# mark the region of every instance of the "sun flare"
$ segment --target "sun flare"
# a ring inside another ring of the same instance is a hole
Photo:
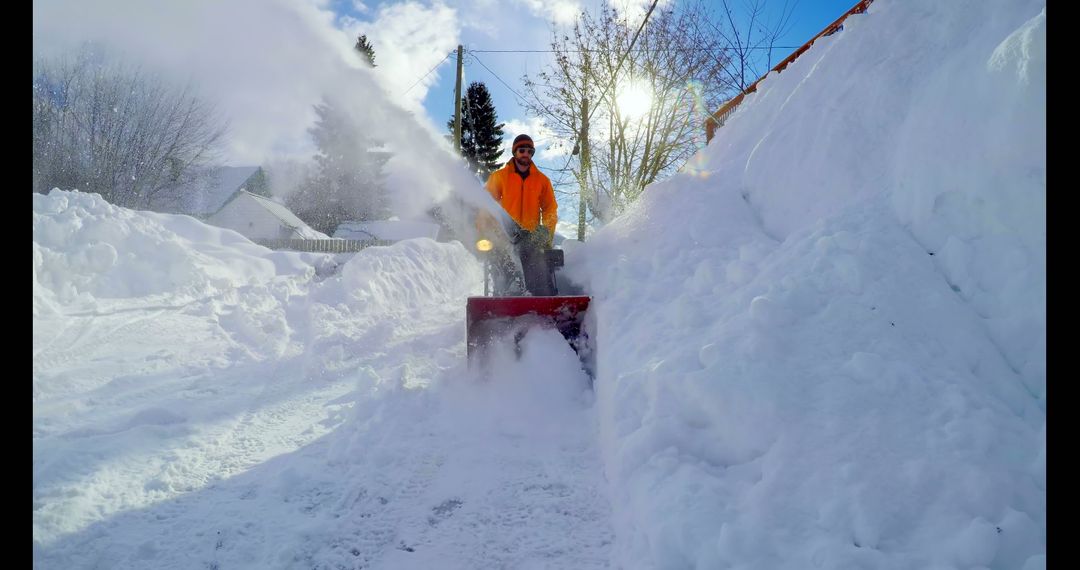
[[[621,116],[625,119],[635,120],[640,118],[648,113],[651,107],[652,101],[652,95],[651,91],[647,86],[640,83],[632,82],[622,86],[616,97],[616,101]]]

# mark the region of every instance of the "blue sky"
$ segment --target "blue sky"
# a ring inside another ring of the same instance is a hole
[[[482,81],[492,94],[500,120],[509,122],[511,126],[528,124],[525,110],[519,103],[519,95],[526,95],[520,79],[525,74],[533,75],[543,68],[550,55],[546,53],[493,53],[488,50],[548,50],[548,23],[542,18],[527,11],[504,7],[498,8],[495,12],[511,10],[533,30],[542,32],[522,41],[508,41],[468,26],[462,26],[461,41],[467,51],[464,70],[464,85],[472,81]],[[792,14],[786,34],[781,39],[774,62],[778,62],[838,18],[855,4],[855,0],[795,0],[793,9],[788,1],[788,8]],[[438,63],[433,73],[430,67],[414,70],[415,82],[428,74],[434,79],[422,101],[423,107],[434,124],[441,128],[453,114],[456,54]],[[365,16],[378,11],[379,5],[367,6],[347,0],[342,0],[335,5],[340,14],[362,20]],[[565,158],[541,152],[536,160],[541,167],[560,168],[565,164]],[[774,12],[785,9],[784,1],[772,0],[770,7]],[[392,48],[375,45],[377,63],[381,54]],[[509,140],[518,134],[507,129],[505,136]]]

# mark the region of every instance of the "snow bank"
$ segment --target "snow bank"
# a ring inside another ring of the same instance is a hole
[[[286,256],[274,255],[235,232],[204,224],[190,217],[124,209],[111,205],[98,195],[55,189],[47,195],[34,194],[33,230],[35,310],[43,310],[52,302],[68,303],[75,300],[116,299],[150,296],[197,297],[259,281],[265,281],[278,274],[304,274],[313,267]]]
[[[898,219],[934,257],[944,278],[977,310],[1012,367],[1021,372],[1028,387],[1039,396],[1045,396],[1046,79],[1045,3],[1037,0],[964,1],[941,6],[931,2],[904,3],[879,0],[866,13],[845,20],[845,31],[823,39],[781,73],[769,75],[687,169],[744,193],[770,235],[781,241],[794,231],[872,196],[887,195]]]
[[[194,553],[158,522],[147,524],[142,515],[159,522],[153,507],[186,497],[212,505],[192,515],[200,528],[218,500],[211,488],[224,479],[246,473],[278,454],[297,450],[341,422],[333,409],[371,375],[384,381],[411,379],[408,367],[426,383],[434,371],[463,361],[463,298],[481,286],[479,265],[460,243],[439,243],[424,239],[366,249],[342,261],[332,255],[273,251],[189,217],[133,211],[111,206],[96,195],[55,190],[47,196],[34,195],[34,517],[35,561],[66,568],[90,558],[110,567],[170,566],[189,567]],[[132,525],[100,541],[102,527]],[[113,251],[99,259],[92,251]],[[236,555],[250,561],[249,550]],[[282,508],[262,505],[270,513]]]
[[[867,14],[848,18],[843,32],[824,38],[785,71],[766,79],[680,176],[650,187],[636,207],[587,242],[566,270],[595,294],[600,331],[598,396],[605,461],[616,504],[617,562],[629,568],[1036,567],[1045,561],[1045,15],[1042,1],[893,2],[877,0]]]

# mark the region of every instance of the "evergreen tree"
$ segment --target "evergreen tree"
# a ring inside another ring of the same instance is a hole
[[[354,47],[371,66],[372,67],[376,67],[374,49],[372,44],[368,42],[366,35],[362,35],[358,37],[357,42]]]
[[[490,173],[502,166],[500,160],[504,123],[497,123],[497,116],[491,96],[483,82],[473,82],[468,86],[466,94],[462,99],[462,120],[461,153],[467,160],[471,169],[481,180],[486,180]],[[452,139],[454,130],[454,118],[452,115],[447,125]]]
[[[254,194],[264,196],[268,198],[272,196],[266,171],[260,167],[252,176],[246,183],[245,190]]]
[[[345,110],[325,99],[315,109],[318,116],[317,122],[309,131],[318,149],[314,171],[287,200],[288,207],[315,230],[331,235],[340,223],[347,220],[359,221],[385,219],[389,214],[389,201],[385,189],[383,168],[390,154],[377,149],[382,143],[371,138],[365,129],[359,128]]]

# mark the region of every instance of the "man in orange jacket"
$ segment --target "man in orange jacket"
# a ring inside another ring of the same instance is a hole
[[[551,182],[531,160],[536,150],[531,137],[521,133],[512,142],[512,157],[503,167],[491,174],[486,184],[487,190],[518,225],[509,235],[521,263],[526,290],[533,295],[556,295],[553,271],[548,267],[545,251],[552,246],[557,220],[558,207]]]

